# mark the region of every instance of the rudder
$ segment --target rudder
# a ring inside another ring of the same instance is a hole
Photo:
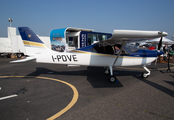
[[[30,28],[26,27],[18,27],[18,29],[20,33],[22,39],[24,43],[24,45],[26,45],[38,47],[45,47],[44,44],[37,36]]]
[[[26,49],[27,55],[34,56],[39,53],[40,54],[44,52],[47,52],[49,48],[47,47],[46,46],[38,37],[30,28],[26,27],[18,27],[18,29],[24,44]]]

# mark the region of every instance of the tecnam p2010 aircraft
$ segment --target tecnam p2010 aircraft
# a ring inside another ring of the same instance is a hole
[[[31,60],[36,60],[36,62],[42,63],[63,64],[75,66],[78,65],[85,66],[89,66],[106,67],[105,75],[106,74],[110,74],[109,81],[113,83],[117,80],[115,76],[113,74],[113,67],[120,66],[129,66],[142,65],[143,67],[147,72],[142,74],[143,77],[146,77],[150,75],[150,71],[145,66],[157,59],[157,56],[162,54],[164,53],[156,50],[154,51],[151,50],[139,49],[129,45],[126,43],[133,41],[138,41],[145,40],[150,38],[154,38],[161,37],[161,39],[159,43],[159,49],[161,45],[162,39],[162,37],[167,35],[167,33],[166,32],[154,31],[147,31],[125,30],[114,30],[113,34],[111,38],[103,41],[100,41],[92,45],[82,48],[67,52],[57,52],[50,49],[42,42],[30,28],[26,27],[18,27],[19,31],[26,49],[26,50],[28,57],[24,59],[20,60],[12,61],[13,62],[23,62]]]

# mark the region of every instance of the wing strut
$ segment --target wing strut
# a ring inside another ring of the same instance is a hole
[[[122,45],[120,50],[112,66],[109,66],[110,71],[110,75],[109,80],[111,83],[118,82],[117,78],[112,74],[114,74],[113,71],[113,67],[117,61],[119,56],[120,56],[121,53],[125,45],[125,42],[121,41],[121,43]],[[107,68],[107,70],[108,70],[108,69]]]

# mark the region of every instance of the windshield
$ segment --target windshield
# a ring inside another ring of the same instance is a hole
[[[133,53],[138,51],[139,50],[136,46],[128,44],[124,46],[129,50],[129,51]]]

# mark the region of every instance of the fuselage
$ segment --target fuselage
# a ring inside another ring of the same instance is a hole
[[[98,53],[83,49],[76,50],[69,52],[56,52],[54,51],[38,55],[36,55],[37,59],[36,58],[36,62],[47,63],[60,64],[73,65],[92,66],[130,66],[141,65],[145,65],[154,61],[157,57],[157,51],[139,49],[133,52],[129,51],[126,47],[125,49],[127,52],[127,54],[122,54],[119,56],[117,55],[113,54],[108,54]],[[116,59],[117,57],[118,56],[118,57],[117,61]],[[115,63],[115,59],[116,61]]]

